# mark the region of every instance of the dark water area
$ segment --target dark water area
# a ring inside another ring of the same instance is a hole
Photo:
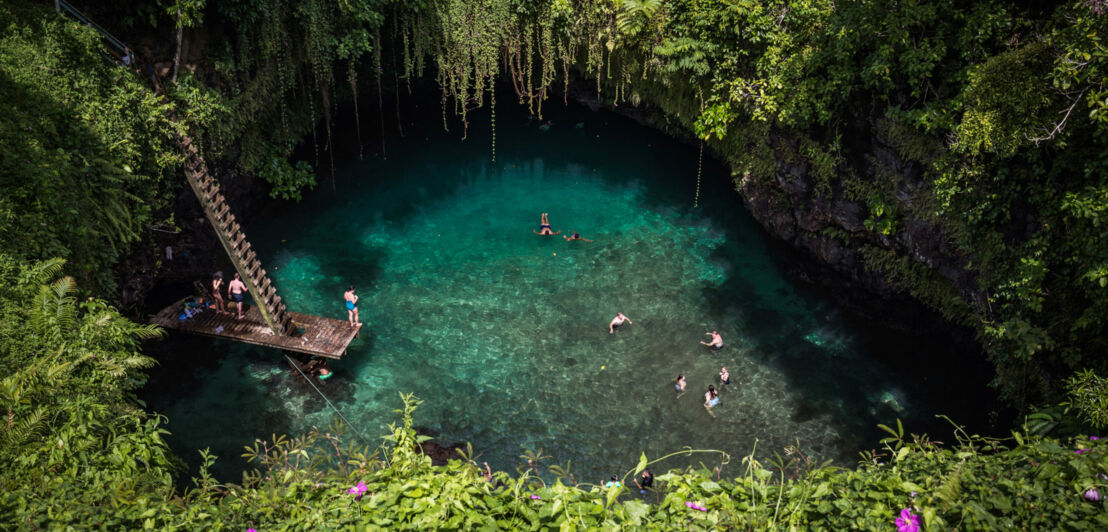
[[[337,172],[320,172],[318,187],[299,204],[276,203],[251,222],[247,233],[291,310],[346,319],[341,296],[348,283],[358,285],[363,333],[321,388],[360,432],[376,439],[396,417],[400,393],[414,392],[422,401],[415,424],[437,432],[441,442],[468,442],[496,469],[513,470],[526,450],[541,450],[560,465],[570,461],[577,479],[594,482],[634,467],[641,452],[652,458],[686,447],[724,450],[732,455],[731,474],[739,473],[738,458],[755,448],[765,457],[797,443],[808,455],[849,467],[884,435],[876,426],[902,420],[907,430],[949,440],[950,425],[935,414],[947,414],[974,432],[989,432],[993,404],[988,366],[972,350],[933,329],[908,334],[846,312],[828,296],[783,274],[798,257],[771,241],[743,207],[724,166],[705,158],[696,207],[698,150],[616,114],[548,101],[541,121],[516,103],[510,91],[499,93],[496,128],[496,162],[492,162],[488,112],[472,112],[468,139],[460,140],[460,123],[450,116],[451,133],[444,132],[437,93],[406,97],[402,109],[404,136],[389,121],[384,154],[377,140],[366,140],[361,161],[349,115],[335,122]],[[255,438],[327,427],[336,415],[309,386],[291,372],[278,351],[174,334],[151,349],[160,362],[142,395],[152,410],[167,415],[172,448],[195,468],[200,447],[220,456],[216,475],[236,482],[245,465],[239,455]],[[544,211],[555,231],[578,232],[592,243],[533,234]],[[723,336],[725,348],[714,352],[699,343],[713,329]],[[720,404],[709,412],[703,405],[707,385],[721,388]],[[673,458],[655,470],[699,464],[703,456]],[[634,322],[609,335],[608,322],[620,310]],[[676,394],[672,381],[680,373],[687,377],[687,393]],[[733,382],[723,386],[717,373],[726,364]]]

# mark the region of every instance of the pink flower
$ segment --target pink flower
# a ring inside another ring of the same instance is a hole
[[[1099,440],[1099,437],[1097,436],[1089,436],[1089,440],[1090,440],[1094,441]]]
[[[248,527],[247,532],[258,532],[253,528],[249,528]]]
[[[351,488],[348,491],[349,494],[355,495],[355,500],[359,500],[362,496],[368,489],[363,480],[358,485]]]
[[[1098,491],[1095,488],[1091,488],[1084,493],[1084,499],[1095,502],[1100,500],[1100,496]]]
[[[530,497],[533,500],[541,500],[541,497],[537,495],[532,494]]]
[[[900,517],[897,518],[895,522],[898,532],[918,532],[920,529],[919,520],[918,516],[912,514],[910,508],[905,508],[900,513]]]
[[[692,509],[697,510],[702,512],[706,512],[707,510],[706,508],[692,501],[687,501],[686,506]]]

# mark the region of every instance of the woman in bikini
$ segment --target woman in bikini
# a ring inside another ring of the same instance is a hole
[[[556,235],[561,233],[561,230],[556,232],[552,231],[548,218],[548,213],[541,213],[541,222],[540,226],[539,231],[532,230],[535,234],[543,236]]]
[[[225,303],[222,295],[223,275],[221,271],[217,271],[213,276],[211,284],[211,294],[215,302],[215,310],[219,313],[224,314],[228,314],[225,307]]]

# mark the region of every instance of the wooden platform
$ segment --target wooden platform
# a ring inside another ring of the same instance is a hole
[[[360,329],[350,326],[349,321],[289,312],[293,326],[292,334],[287,336],[276,336],[263,320],[255,305],[248,305],[246,314],[240,321],[232,305],[228,305],[231,315],[217,313],[209,308],[186,320],[179,320],[186,299],[182,299],[153,316],[150,321],[167,329],[219,338],[336,359],[341,359],[349,345],[357,335]]]

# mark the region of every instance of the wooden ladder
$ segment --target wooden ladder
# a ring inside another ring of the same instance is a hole
[[[189,136],[183,134],[177,139],[185,157],[185,176],[202,206],[241,279],[247,287],[267,325],[277,335],[289,334],[293,328],[290,316],[281,298],[240,227],[220,191],[220,186],[210,175],[203,160]]]

